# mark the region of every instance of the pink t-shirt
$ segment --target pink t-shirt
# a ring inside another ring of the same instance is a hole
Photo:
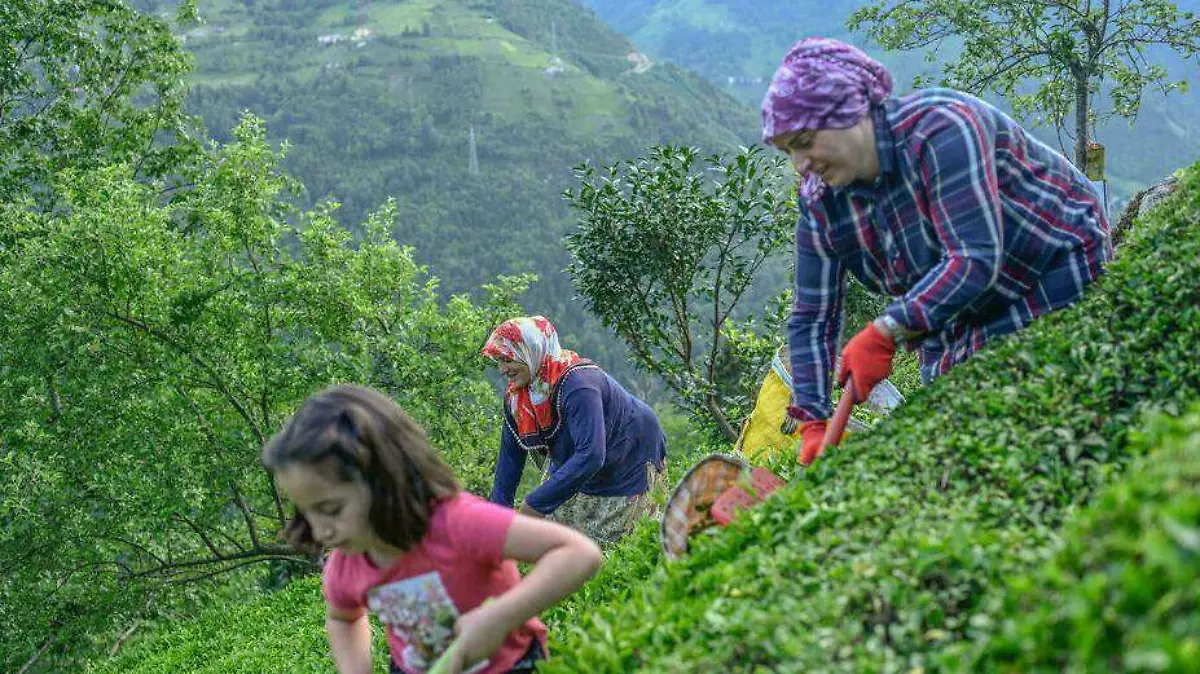
[[[378,569],[365,554],[346,555],[334,549],[323,570],[323,593],[329,605],[345,610],[369,609],[388,625],[387,636],[393,662],[407,673],[421,674],[446,647],[453,638],[454,623],[460,615],[479,606],[486,598],[498,596],[521,581],[515,562],[503,558],[503,548],[515,511],[483,500],[465,491],[436,503],[432,511],[429,530],[419,544],[385,569]],[[546,628],[536,616],[512,631],[483,668],[468,670],[482,674],[506,673],[526,653],[535,637],[545,646]]]

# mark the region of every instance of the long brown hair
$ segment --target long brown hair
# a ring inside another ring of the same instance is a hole
[[[405,551],[418,543],[427,532],[433,501],[458,494],[460,487],[451,469],[433,450],[422,427],[414,421],[390,398],[370,388],[351,385],[330,387],[309,397],[280,431],[265,444],[261,453],[261,464],[272,474],[289,465],[298,462],[333,470],[342,481],[358,480],[368,485],[371,498],[369,521],[377,537]],[[304,552],[320,551],[308,522],[298,510],[284,532],[292,546]]]

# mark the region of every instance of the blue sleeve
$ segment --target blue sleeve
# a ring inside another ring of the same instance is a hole
[[[505,424],[502,431],[500,453],[497,461],[491,495],[489,500],[493,503],[511,508],[514,504],[515,492],[521,477],[527,457],[528,452],[519,446],[509,427]]]
[[[842,329],[845,265],[832,251],[827,250],[820,234],[823,227],[807,208],[802,208],[795,239],[795,280],[793,306],[787,325],[793,388],[792,401],[802,412],[805,420],[827,419],[831,413],[831,378],[837,342]]]
[[[599,390],[589,387],[581,387],[570,391],[563,391],[563,403],[566,422],[574,444],[574,453],[547,481],[527,496],[525,500],[533,509],[543,514],[551,513],[579,491],[603,466],[606,454],[606,437],[602,399]]]

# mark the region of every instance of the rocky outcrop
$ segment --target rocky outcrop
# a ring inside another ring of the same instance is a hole
[[[1170,176],[1164,180],[1138,193],[1130,200],[1113,229],[1113,246],[1119,246],[1135,220],[1146,214],[1177,189],[1178,181],[1175,176]]]

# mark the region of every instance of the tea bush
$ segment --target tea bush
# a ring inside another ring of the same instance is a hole
[[[1063,545],[1046,565],[1011,582],[1000,609],[1005,617],[1000,630],[980,655],[956,659],[967,672],[1200,672],[1200,408],[1198,404],[1182,419],[1159,417],[1134,444],[1150,452],[1118,483],[1107,488],[1089,511],[1066,529]]]

